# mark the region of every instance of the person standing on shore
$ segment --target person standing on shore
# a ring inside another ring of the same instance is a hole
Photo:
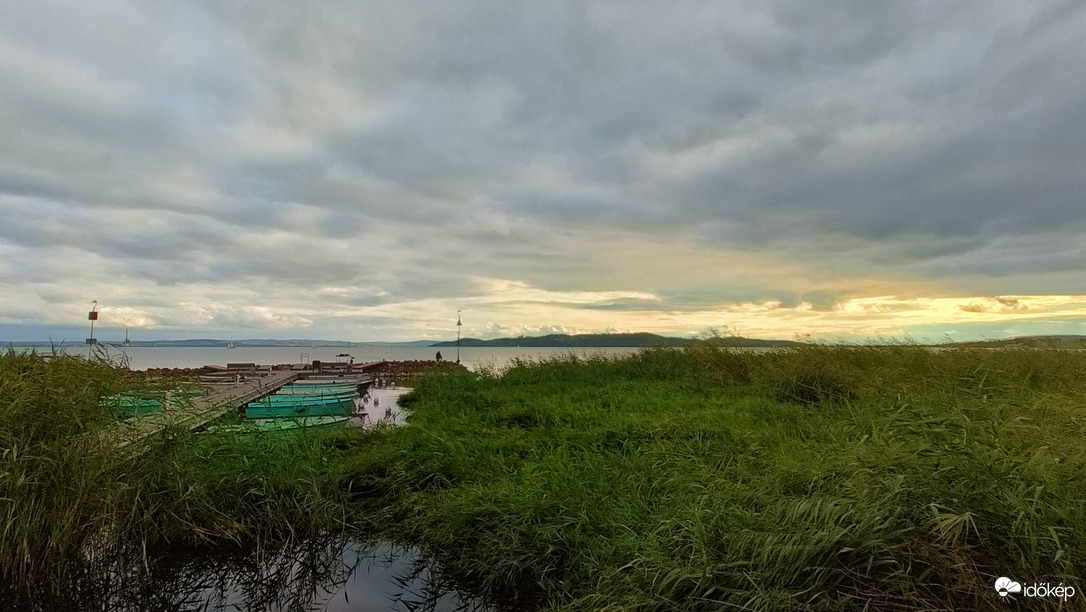
[[[355,414],[359,416],[362,426],[365,426],[368,415],[366,409],[366,404],[368,401],[368,396],[363,396],[355,400]]]

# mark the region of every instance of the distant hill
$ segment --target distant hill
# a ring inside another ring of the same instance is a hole
[[[581,334],[577,335],[555,334],[531,337],[526,336],[486,340],[475,338],[465,338],[460,341],[462,347],[654,347],[681,347],[704,341],[726,347],[778,347],[799,346],[805,343],[788,340],[770,340],[732,336],[712,338],[705,340],[663,336],[650,333],[626,333],[622,334]],[[131,342],[132,347],[170,347],[225,348],[231,343],[237,348],[250,347],[339,347],[343,348],[366,347],[456,347],[456,341],[435,342],[428,340],[401,342],[355,342],[315,339],[250,339],[230,340],[197,338],[180,340],[140,340]],[[1011,348],[1018,347],[1043,348],[1086,349],[1086,335],[1038,335],[979,341],[968,341],[938,345],[961,348]],[[0,341],[0,347],[11,346],[47,348],[51,346],[69,348],[86,346],[81,342],[69,341],[59,342],[39,341],[7,342]],[[99,340],[103,345],[119,346],[123,343],[118,340]]]
[[[1065,348],[1086,349],[1086,335],[1040,335],[1038,336],[1025,336],[995,340],[958,342],[943,346],[950,346],[964,348],[1009,348],[1018,347],[1041,348]]]
[[[556,334],[534,337],[501,338],[489,340],[474,338],[465,338],[460,341],[461,347],[636,347],[659,346],[682,346],[691,342],[681,338],[666,337],[648,333],[630,333],[628,334],[590,334],[574,335]],[[435,347],[456,347],[457,341],[447,341],[431,344]]]
[[[129,345],[133,347],[225,348],[232,344],[235,348],[250,347],[341,347],[345,348],[362,347],[428,347],[432,344],[431,340],[403,342],[356,342],[310,339],[249,339],[233,340],[211,339],[185,339],[181,340],[133,340]],[[67,341],[52,343],[48,341],[24,341],[20,342],[0,343],[5,346],[9,344],[24,347],[79,347],[86,345],[82,342]],[[124,343],[120,340],[100,340],[99,343],[107,346],[120,346]]]
[[[474,338],[462,338],[460,345],[466,347],[674,347],[687,346],[703,340],[663,336],[650,333],[628,333],[624,334],[582,334],[576,335],[554,334],[532,337],[501,338],[489,340]],[[355,342],[315,339],[248,339],[230,340],[198,338],[179,340],[132,340],[131,347],[175,347],[226,348],[231,342],[236,348],[255,347],[455,347],[456,341],[435,342],[428,340],[401,342]],[[980,341],[968,341],[939,345],[963,348],[988,348],[1017,347],[1086,349],[1086,335],[1038,335]],[[805,343],[788,340],[770,340],[732,336],[711,338],[707,341],[720,346],[739,347],[776,347],[799,346]],[[18,342],[0,341],[0,346],[40,347],[45,348],[52,346],[69,348],[86,346],[81,342],[22,341]],[[103,345],[121,346],[121,340],[99,340]]]
[[[345,341],[336,341],[305,339],[249,339],[231,340],[209,339],[186,339],[182,340],[164,340],[132,341],[131,345],[138,347],[190,347],[225,348],[232,344],[235,348],[250,347],[310,347],[317,346],[346,347],[349,343]]]
[[[465,338],[460,341],[461,347],[655,347],[674,347],[687,346],[699,341],[691,339],[662,336],[650,333],[627,333],[625,334],[584,334],[574,335],[556,334],[534,337],[501,338],[490,340],[485,340],[474,338]],[[774,347],[798,345],[798,342],[788,341],[752,339],[737,337],[722,337],[709,340],[721,346],[750,347]],[[433,347],[456,347],[456,341],[446,341],[432,344]]]

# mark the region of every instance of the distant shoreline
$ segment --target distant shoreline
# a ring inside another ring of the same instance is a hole
[[[400,342],[359,342],[301,339],[252,339],[232,340],[210,339],[160,340],[120,341],[98,340],[99,344],[112,348],[336,348],[451,348],[459,346],[463,348],[626,348],[683,347],[705,342],[722,347],[749,348],[781,348],[807,346],[814,344],[857,346],[866,345],[861,343],[829,343],[735,337],[714,337],[706,339],[671,337],[648,333],[630,333],[626,334],[592,334],[574,335],[554,334],[542,336],[489,339],[465,338],[459,340],[433,341],[427,340]],[[1086,348],[1086,335],[1046,335],[950,343],[912,344],[918,346],[972,348]],[[69,341],[56,342],[45,340],[18,342],[6,340],[0,342],[0,346],[26,348],[75,348],[88,346],[83,342]],[[871,346],[895,345],[875,342]]]

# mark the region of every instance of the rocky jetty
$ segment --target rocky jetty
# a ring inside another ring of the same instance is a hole
[[[430,360],[404,360],[402,361],[386,361],[379,367],[374,369],[378,386],[409,386],[413,377],[435,370],[459,370],[466,371],[466,367],[455,362]]]

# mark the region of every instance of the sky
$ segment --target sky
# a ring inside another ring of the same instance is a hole
[[[763,338],[964,340],[1034,334],[1086,333],[1086,2],[805,0],[597,2],[337,0],[286,2],[17,0],[0,6],[0,340],[81,339],[88,331],[87,310],[97,307],[99,339],[221,338],[309,338],[380,341],[455,338],[459,310],[465,337],[641,331],[685,337],[716,331]]]

